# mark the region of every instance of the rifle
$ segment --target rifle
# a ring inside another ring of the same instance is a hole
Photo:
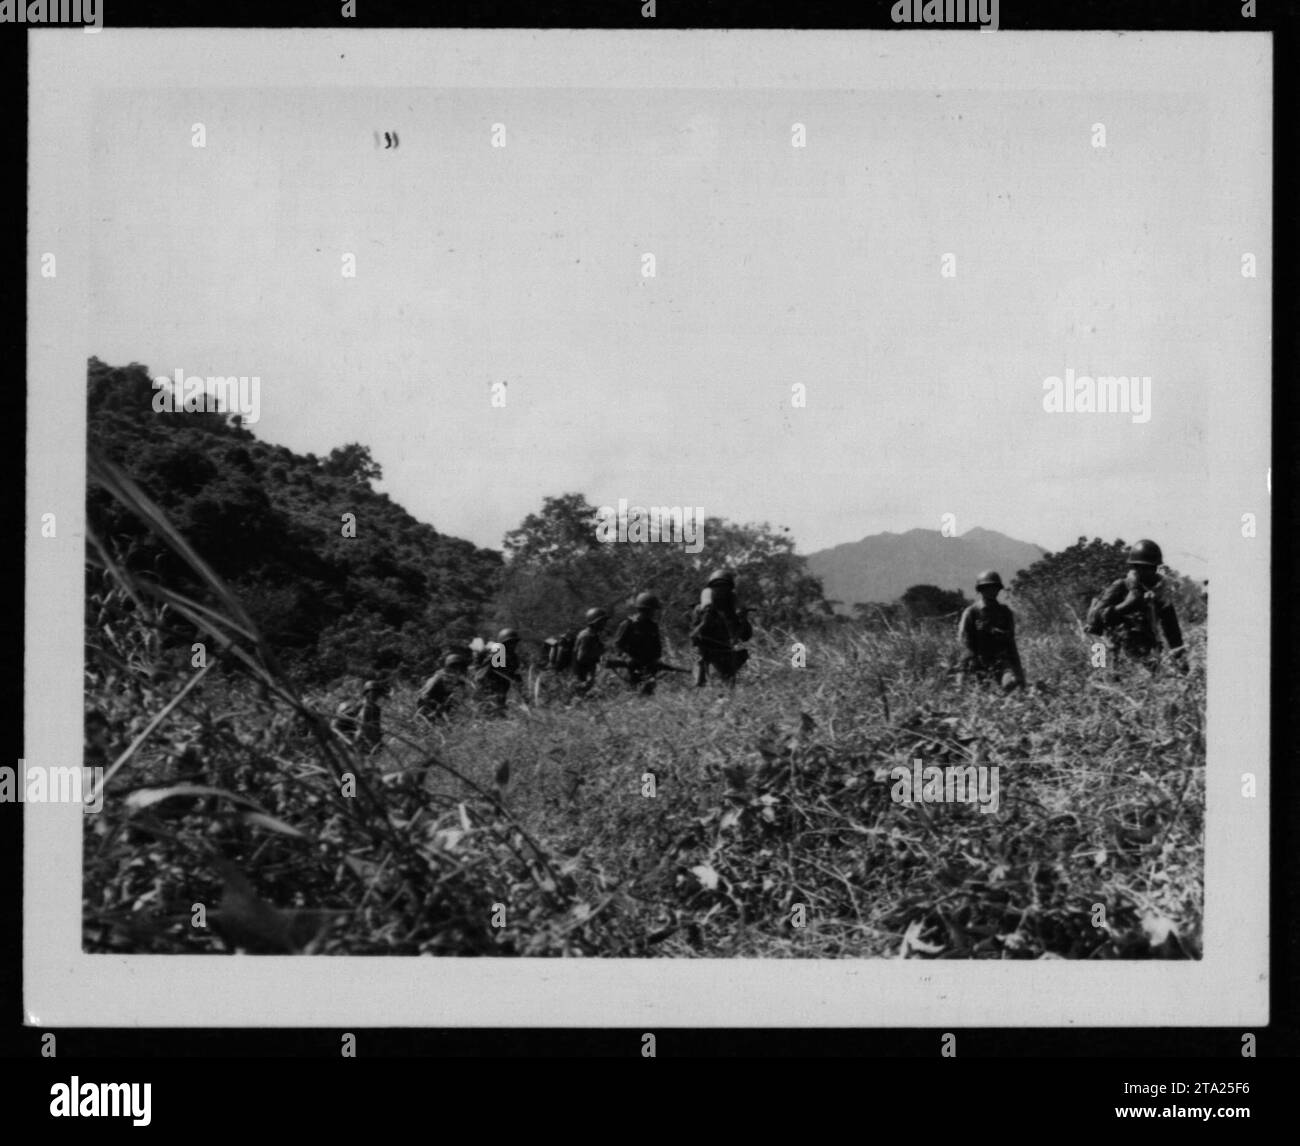
[[[669,664],[661,661],[646,665],[639,665],[625,659],[606,658],[603,663],[606,667],[614,669],[624,669],[628,670],[637,669],[650,672],[667,672],[690,673],[690,669]]]

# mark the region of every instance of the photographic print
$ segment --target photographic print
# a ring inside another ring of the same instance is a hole
[[[1163,1025],[1261,1013],[1267,879],[1271,56],[1267,38],[1190,34],[867,32],[112,32],[33,41],[32,506],[49,531],[29,545],[30,583],[52,600],[28,611],[44,668],[28,669],[31,704],[67,705],[13,778],[51,858],[29,880],[63,879],[27,948],[119,984],[140,962],[200,1008],[245,982],[276,999],[269,1021],[302,1022],[341,1006],[396,1025],[434,1005],[446,1022],[603,1021],[663,1006],[682,1022],[741,1021],[832,1023],[1119,1021]],[[39,117],[61,126],[67,147],[37,159]]]

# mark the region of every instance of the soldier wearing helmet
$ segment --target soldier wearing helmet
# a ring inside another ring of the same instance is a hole
[[[639,688],[643,695],[650,695],[654,690],[657,667],[661,663],[663,650],[661,634],[656,619],[660,606],[659,598],[649,592],[642,592],[635,599],[633,614],[622,621],[615,634],[612,646],[625,658],[630,684]]]
[[[1142,660],[1159,654],[1162,634],[1175,664],[1186,670],[1185,649],[1174,605],[1169,599],[1167,586],[1159,571],[1163,561],[1161,549],[1154,541],[1144,539],[1132,544],[1126,555],[1127,572],[1124,578],[1114,581],[1093,603],[1088,613],[1088,629],[1095,635],[1103,635],[1116,659],[1124,654]]]
[[[990,570],[977,576],[976,587],[979,599],[962,613],[958,627],[958,639],[965,649],[958,678],[963,682],[969,678],[984,680],[997,679],[1005,692],[1025,685],[1025,678],[1015,638],[1014,616],[1008,606],[996,599],[1004,587],[1000,574]]]
[[[748,661],[749,651],[735,646],[754,635],[747,611],[737,605],[735,571],[729,568],[720,568],[710,574],[699,603],[692,612],[691,643],[697,649],[696,686],[706,685],[711,665],[725,684],[734,685],[737,672]]]
[[[575,681],[575,691],[580,694],[588,692],[594,684],[597,667],[605,651],[605,645],[602,636],[609,614],[602,608],[589,608],[585,616],[585,625],[577,635],[574,647],[573,666]]]
[[[334,731],[345,739],[368,752],[374,752],[382,741],[380,701],[389,694],[388,686],[381,680],[366,680],[363,686],[361,700],[341,701],[332,724]]]
[[[517,684],[522,689],[521,663],[518,653],[520,634],[513,628],[502,628],[495,642],[489,642],[483,651],[483,657],[476,674],[475,682],[485,698],[497,713],[504,712],[511,684]]]
[[[441,668],[427,679],[417,695],[416,706],[417,714],[428,721],[447,719],[457,706],[467,695],[472,685],[467,674],[472,659],[469,653],[461,651],[446,654]]]

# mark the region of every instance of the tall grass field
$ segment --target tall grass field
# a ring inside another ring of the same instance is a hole
[[[418,677],[397,675],[383,706],[383,745],[362,754],[328,727],[338,702],[359,695],[359,680],[331,690],[300,690],[265,648],[242,606],[163,518],[152,524],[208,586],[203,602],[123,570],[93,535],[89,543],[86,703],[103,735],[86,760],[106,764],[103,811],[84,818],[84,948],[90,952],[361,954],[628,957],[1199,958],[1203,896],[1205,652],[1203,625],[1189,626],[1190,673],[1092,663],[1091,647],[1077,630],[1023,631],[1019,642],[1030,688],[1013,694],[955,682],[953,625],[871,631],[847,620],[796,632],[759,631],[736,688],[695,688],[689,675],[663,676],[654,695],[642,696],[607,669],[590,695],[576,698],[567,677],[531,667],[502,715],[473,704],[433,727],[414,713]],[[998,803],[899,800],[896,769],[926,766],[997,769]],[[150,507],[118,470],[100,464],[97,480],[143,515]],[[205,658],[161,639],[179,623],[199,635]],[[668,659],[688,666],[689,649],[675,649]]]

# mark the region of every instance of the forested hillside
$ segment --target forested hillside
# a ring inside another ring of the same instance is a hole
[[[346,674],[367,675],[432,663],[446,643],[474,635],[503,572],[500,554],[441,534],[371,487],[383,475],[363,445],[347,444],[320,458],[261,442],[233,416],[217,413],[160,414],[153,410],[153,377],[143,364],[116,368],[93,358],[89,366],[88,444],[123,469],[158,504],[181,533],[237,593],[284,665],[304,680],[330,680]],[[93,484],[88,489],[87,526],[134,573],[179,588],[198,589],[191,571],[141,522]],[[194,631],[183,624],[167,634],[174,656],[187,656]],[[344,514],[355,514],[355,537],[344,536]]]

